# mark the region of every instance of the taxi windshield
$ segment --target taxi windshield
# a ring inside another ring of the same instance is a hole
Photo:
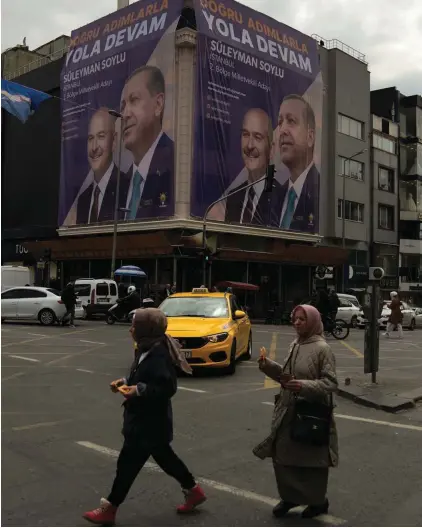
[[[227,302],[226,298],[206,297],[172,297],[165,300],[160,307],[167,317],[194,317],[217,318],[225,318],[229,316]]]

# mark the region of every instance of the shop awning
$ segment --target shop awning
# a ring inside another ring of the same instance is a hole
[[[101,259],[106,259],[111,258],[113,237],[110,235],[105,236],[98,236],[63,238],[39,241],[33,241],[26,244],[29,250],[35,255],[42,256],[47,248],[51,250],[52,260]],[[164,232],[153,232],[155,233],[132,234],[118,234],[117,239],[116,257],[120,259],[140,258],[150,256],[171,254],[173,250],[170,240]]]
[[[226,288],[230,287],[234,290],[251,291],[259,291],[259,287],[256,285],[251,284],[247,283],[231,281],[222,281],[217,284],[218,289],[219,288]]]
[[[285,244],[281,241],[275,240],[273,243],[271,252],[267,251],[259,252],[234,249],[222,249],[219,253],[219,259],[226,260],[235,260],[263,262],[274,262],[298,264],[309,265],[318,265],[337,266],[348,262],[349,250],[341,248],[333,247],[313,246],[302,244]]]

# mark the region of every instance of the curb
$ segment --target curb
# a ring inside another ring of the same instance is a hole
[[[343,388],[338,388],[337,394],[341,397],[367,407],[373,408],[391,413],[396,413],[405,410],[413,409],[416,405],[416,402],[422,400],[422,389],[421,389],[412,393],[397,395],[381,394],[371,394],[371,391],[367,391],[360,387],[348,387],[347,389]]]

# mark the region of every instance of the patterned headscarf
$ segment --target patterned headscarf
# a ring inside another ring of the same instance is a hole
[[[187,362],[185,357],[181,352],[179,343],[173,338],[166,333],[167,327],[167,318],[161,310],[154,308],[145,308],[136,310],[133,320],[133,338],[137,344],[139,350],[150,350],[154,344],[163,339],[167,346],[172,360],[174,364],[188,374],[192,374],[192,369]]]
[[[305,304],[296,306],[293,312],[293,318],[298,310],[301,309],[305,312],[306,318],[306,329],[305,336],[307,339],[314,336],[323,334],[323,325],[320,313],[314,306]]]

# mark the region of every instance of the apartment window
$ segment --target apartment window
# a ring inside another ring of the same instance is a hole
[[[388,169],[383,167],[379,167],[378,172],[378,183],[379,189],[385,191],[394,193],[394,172],[392,169]]]
[[[364,169],[364,164],[361,162],[355,160],[351,160],[340,156],[341,168],[341,174],[354,179],[361,181],[363,181]]]
[[[372,143],[374,148],[388,152],[392,154],[396,154],[396,142],[393,140],[389,138],[383,136],[379,134],[374,133],[373,135],[373,139]]]
[[[379,207],[379,228],[387,230],[394,230],[394,207],[380,204]]]
[[[364,204],[359,203],[345,200],[345,220],[349,220],[357,222],[364,222]],[[343,200],[338,199],[338,218],[343,218]]]
[[[363,139],[363,123],[361,122],[345,116],[341,114],[338,114],[338,131],[349,136],[354,137],[358,139]]]

